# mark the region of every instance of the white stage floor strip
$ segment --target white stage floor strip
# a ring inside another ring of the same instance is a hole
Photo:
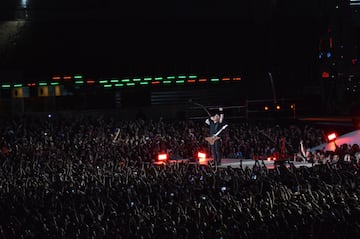
[[[229,166],[235,168],[239,168],[240,166],[240,160],[238,159],[222,159],[222,163],[220,167],[227,167]],[[242,161],[242,165],[244,169],[246,166],[250,167],[250,168],[254,166],[255,162],[255,160],[249,159],[245,159]],[[264,164],[265,164],[267,168],[272,169],[276,166],[275,165],[276,162],[272,160],[264,160]],[[305,162],[292,162],[295,166],[296,167],[303,167],[301,166],[311,167],[312,165],[311,163]],[[287,161],[283,162],[288,166],[288,165]],[[262,161],[259,161],[260,165],[262,165]]]
[[[240,159],[237,159],[226,158],[222,159],[222,165],[217,167],[225,168],[231,166],[229,167],[236,168],[240,168]],[[195,162],[192,160],[186,159],[174,160],[170,160],[167,162],[171,164],[178,163],[185,163],[187,162],[192,164],[196,164],[207,165],[212,163],[213,159],[211,158],[207,158],[203,161],[199,162]],[[255,160],[249,159],[243,159],[242,162],[242,167],[245,168],[246,166],[250,168],[254,166],[255,162]],[[313,165],[312,163],[304,162],[292,162],[295,166],[296,167],[304,167],[302,166],[308,167],[312,167]],[[268,169],[273,169],[275,166],[276,161],[270,160],[264,160],[264,163]],[[163,164],[166,162],[155,162],[155,164]],[[288,166],[289,166],[287,162],[288,161],[283,162]],[[263,162],[259,161],[260,165],[263,164],[261,163]]]

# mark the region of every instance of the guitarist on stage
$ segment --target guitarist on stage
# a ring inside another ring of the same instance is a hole
[[[219,112],[212,116],[211,116],[205,120],[205,122],[210,128],[210,136],[212,136],[216,134],[222,127],[222,125],[224,118],[223,108],[219,107]],[[210,144],[211,150],[211,151],[215,165],[219,166],[220,164],[221,166],[221,150],[220,146],[221,144],[220,140],[216,140],[213,144]]]

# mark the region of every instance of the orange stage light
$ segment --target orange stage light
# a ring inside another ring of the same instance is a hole
[[[198,156],[199,163],[203,163],[206,162],[206,153],[200,152],[199,151],[197,156]]]
[[[168,155],[166,154],[158,154],[158,161],[166,161],[168,157]]]
[[[329,141],[335,140],[337,138],[336,133],[332,133],[327,136]]]

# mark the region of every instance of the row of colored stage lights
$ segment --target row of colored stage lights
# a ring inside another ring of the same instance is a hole
[[[178,76],[156,77],[130,78],[118,79],[114,78],[94,80],[89,78],[85,79],[80,75],[76,75],[74,76],[53,76],[50,82],[42,82],[22,84],[16,84],[4,83],[0,86],[3,88],[8,88],[15,87],[13,88],[28,86],[28,87],[39,86],[53,86],[60,85],[66,83],[71,83],[75,85],[99,85],[105,88],[118,87],[122,87],[140,85],[147,85],[176,84],[185,84],[213,82],[219,82],[240,81],[242,77],[214,77],[210,78],[200,77],[193,75],[186,76],[182,75]]]

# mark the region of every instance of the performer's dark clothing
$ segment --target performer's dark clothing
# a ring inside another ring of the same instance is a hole
[[[221,165],[221,157],[222,159],[221,150],[221,139],[217,139],[213,145],[210,145],[212,156],[215,164],[217,165]],[[209,119],[210,125],[210,136],[212,136],[216,134],[221,128],[222,127],[222,123],[218,122],[215,123],[213,120]],[[221,135],[216,135],[219,136]]]

